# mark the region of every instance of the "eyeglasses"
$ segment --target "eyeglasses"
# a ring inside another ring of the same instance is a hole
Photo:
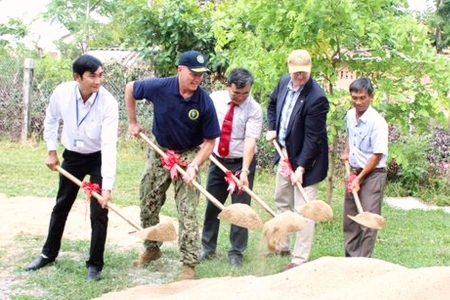
[[[308,73],[306,72],[293,72],[295,73],[291,73],[293,77],[294,76],[298,77],[303,76],[307,76]]]

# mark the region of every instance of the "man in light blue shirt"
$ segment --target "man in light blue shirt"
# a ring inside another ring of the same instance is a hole
[[[346,116],[347,126],[347,138],[341,159],[344,164],[348,160],[354,178],[350,184],[350,192],[345,193],[344,212],[344,231],[345,257],[371,257],[377,236],[377,230],[365,227],[348,218],[347,215],[357,215],[358,211],[351,190],[355,189],[359,194],[363,210],[375,214],[381,214],[383,194],[386,178],[386,163],[388,151],[388,126],[384,118],[371,106],[374,90],[371,81],[366,78],[360,78],[351,83],[349,90],[352,98],[353,108],[348,111]]]

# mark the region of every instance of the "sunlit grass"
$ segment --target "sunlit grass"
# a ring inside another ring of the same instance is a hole
[[[15,238],[14,243],[15,250],[0,249],[0,268],[12,271],[17,279],[17,284],[13,286],[14,294],[10,299],[91,299],[105,293],[147,283],[166,283],[175,281],[181,266],[179,252],[175,248],[163,247],[163,257],[143,269],[132,268],[132,261],[140,254],[136,249],[120,250],[108,246],[105,252],[106,263],[102,280],[97,283],[85,282],[85,261],[88,255],[89,241],[71,241],[64,239],[60,255],[56,264],[35,272],[26,273],[21,269],[38,254],[46,237],[40,236],[20,235]],[[379,232],[373,257],[409,267],[445,266],[450,265],[450,251],[448,247],[450,243],[450,215],[441,211],[402,211],[383,205],[383,215],[387,221],[384,229]],[[44,143],[22,145],[3,141],[0,145],[0,192],[10,197],[17,196],[55,197],[57,186],[58,176],[45,166],[46,151]],[[267,250],[261,240],[261,231],[251,231],[248,248],[244,255],[244,265],[242,269],[233,268],[228,262],[229,236],[230,225],[222,221],[216,258],[201,263],[197,268],[197,278],[250,275],[261,276],[277,273],[290,259],[285,257],[263,257],[261,253]],[[139,205],[138,192],[139,183],[146,161],[147,146],[139,141],[128,139],[119,141],[119,151],[116,186],[112,196],[118,206]],[[334,213],[334,218],[331,222],[317,223],[311,255],[311,261],[324,256],[343,256],[342,210],[343,188],[337,180],[331,205]],[[257,172],[254,191],[274,209],[273,199],[275,183],[275,174],[267,171]],[[177,217],[173,196],[173,188],[170,186],[167,200],[162,213],[171,216]],[[253,200],[252,205],[265,222],[272,217]],[[203,196],[197,211],[200,225],[202,223],[206,200]],[[319,199],[325,200],[325,185],[321,184]],[[206,181],[206,165],[201,172],[203,186]]]

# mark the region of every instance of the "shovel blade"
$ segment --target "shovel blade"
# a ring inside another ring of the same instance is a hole
[[[333,219],[333,212],[330,205],[325,202],[321,200],[315,200],[307,203],[301,206],[298,210],[299,213],[305,217],[318,222],[325,221],[329,221]]]
[[[252,230],[262,229],[263,223],[260,217],[249,205],[245,204],[238,203],[234,204],[228,206],[224,208],[218,216],[219,219],[223,220],[235,225]]]
[[[135,232],[129,233],[132,235],[140,238],[144,240],[161,241],[161,242],[170,241],[176,240],[177,234],[175,227],[171,221],[164,221],[152,226]]]
[[[385,220],[384,217],[380,216],[380,215],[368,212],[362,212],[362,213],[355,215],[357,216],[353,216],[347,215],[347,217],[348,217],[354,221],[366,227],[379,230],[383,228],[385,224]]]
[[[274,252],[277,250],[277,246],[285,241],[288,234],[301,230],[305,225],[305,218],[297,213],[290,211],[286,211],[279,214],[272,219],[265,223],[263,229],[263,239],[267,242],[267,246],[270,252]]]

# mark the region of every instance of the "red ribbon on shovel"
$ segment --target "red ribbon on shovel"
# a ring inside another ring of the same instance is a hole
[[[283,161],[284,163],[282,167],[282,172],[284,177],[290,177],[290,176],[292,172],[293,171],[292,166],[288,158],[285,158]]]
[[[225,180],[228,185],[229,185],[227,189],[230,193],[233,193],[238,185],[238,184],[234,178],[233,179],[233,175],[232,171],[228,170],[225,173]],[[241,187],[239,187],[238,190],[238,194],[242,194],[243,192]],[[237,174],[236,175],[237,177]]]
[[[87,205],[89,202],[92,195],[92,192],[97,192],[95,193],[101,194],[101,192],[100,188],[98,184],[89,182],[83,181],[81,185],[81,186],[84,190],[85,197],[86,199],[85,218],[86,220],[87,211],[88,207]]]
[[[347,180],[346,183],[347,193],[352,193],[352,189],[351,186],[354,179],[356,179],[357,176],[353,173],[349,175]]]
[[[180,155],[176,154],[173,150],[167,150],[166,153],[166,157],[161,157],[161,162],[164,168],[170,171],[171,178],[172,180],[178,178],[178,172],[176,166],[186,167],[189,163],[182,161],[180,161]]]

